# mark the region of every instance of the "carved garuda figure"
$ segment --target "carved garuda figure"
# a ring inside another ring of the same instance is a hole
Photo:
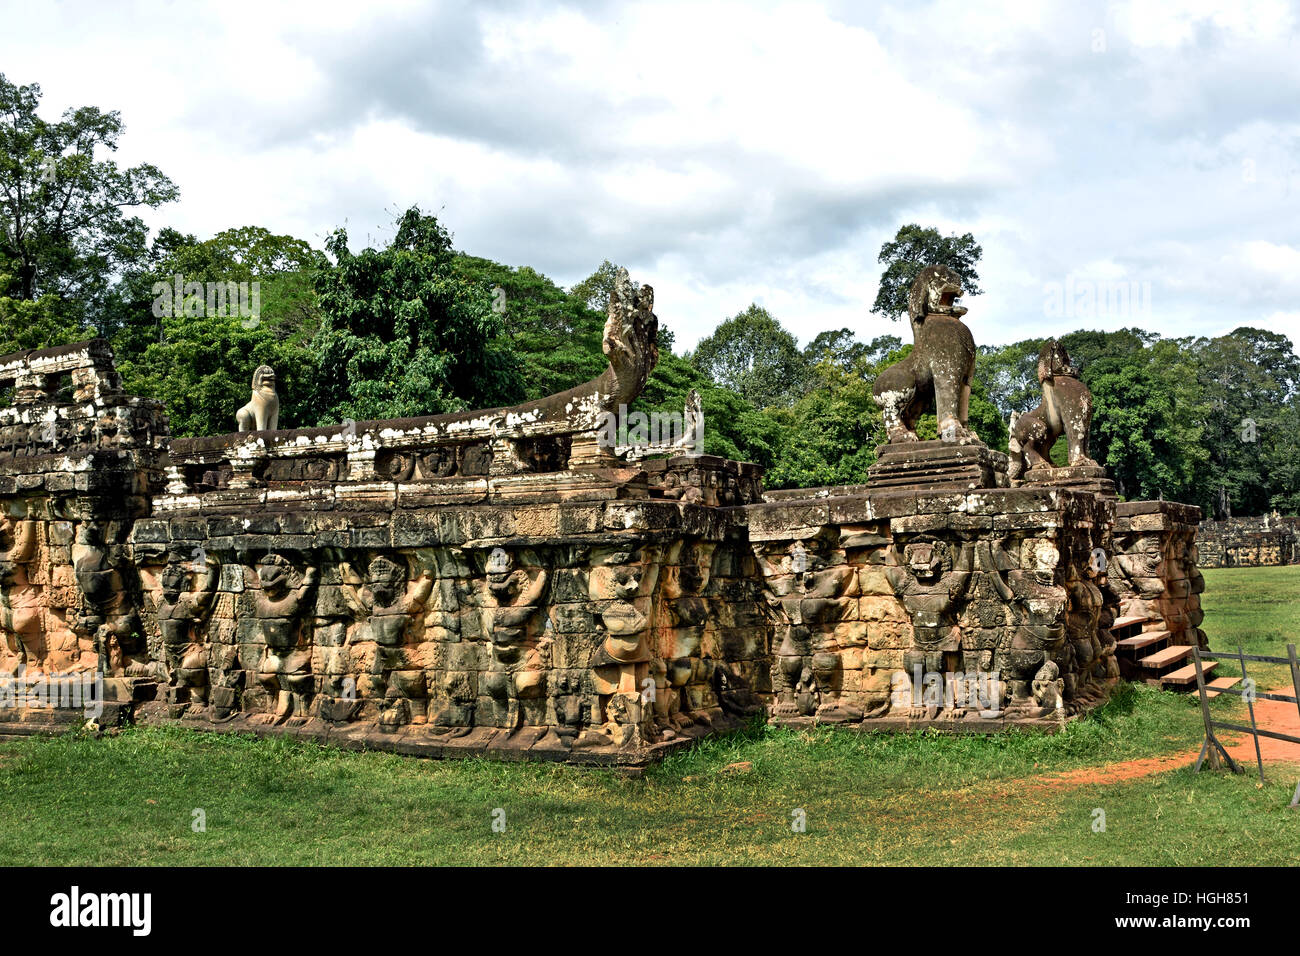
[[[46,633],[46,610],[41,588],[31,583],[27,565],[36,557],[38,549],[37,523],[32,520],[16,520],[6,515],[0,515],[0,627],[5,637],[3,673],[9,676],[25,673],[32,677],[44,673],[47,654]]]
[[[296,570],[287,559],[277,553],[268,553],[256,565],[255,572],[260,589],[254,595],[253,606],[256,623],[255,636],[266,646],[256,676],[276,704],[275,712],[261,716],[263,721],[278,724],[286,722],[301,723],[307,718],[309,695],[312,687],[311,654],[303,639],[303,625],[309,596],[317,581],[317,569],[309,566],[301,577],[301,583],[295,587],[291,582]]]
[[[1050,465],[1049,453],[1056,440],[1064,434],[1068,443],[1070,467],[1097,465],[1088,455],[1089,434],[1094,404],[1089,388],[1080,381],[1078,372],[1071,364],[1065,348],[1055,340],[1049,340],[1040,351],[1037,373],[1042,390],[1042,401],[1036,408],[1022,415],[1012,417],[1009,440],[1010,461],[1008,472],[1010,478],[1019,478],[1026,469]]]
[[[420,639],[422,616],[434,584],[434,571],[426,565],[414,580],[408,582],[409,572],[404,559],[379,555],[369,564],[364,582],[360,582],[350,565],[345,562],[340,566],[343,573],[342,595],[358,622],[348,642],[373,641],[375,645],[373,662],[370,669],[370,693],[382,702],[380,724],[393,726],[408,722],[425,723],[427,715],[427,685],[425,672],[411,661],[412,646]]]
[[[905,678],[909,683],[919,668],[925,674],[941,674],[952,669],[962,650],[962,633],[958,621],[961,605],[972,576],[973,545],[961,542],[955,561],[948,542],[922,536],[890,554],[885,570],[886,577],[911,617],[913,628],[913,644],[904,653]],[[907,710],[909,716],[933,718],[939,710],[933,706],[911,706]],[[964,716],[964,708],[955,708],[948,716]]]
[[[481,682],[494,702],[496,726],[506,727],[512,734],[520,727],[524,717],[521,701],[534,700],[545,696],[549,640],[536,636],[546,615],[542,612],[549,575],[545,569],[516,567],[514,559],[505,549],[495,548],[489,556],[486,568],[489,630],[491,637],[491,669],[481,676]]]
[[[84,598],[85,610],[77,618],[76,630],[94,638],[106,674],[113,676],[140,676],[148,674],[151,668],[147,661],[147,650],[141,637],[142,628],[121,569],[121,561],[111,554],[100,528],[90,521],[80,525],[72,552],[75,577]]]
[[[164,672],[169,685],[174,688],[188,688],[191,699],[190,713],[200,713],[206,704],[208,693],[208,659],[202,632],[203,624],[215,596],[221,566],[208,555],[203,552],[196,560],[197,566],[193,573],[179,560],[170,561],[160,575],[156,618],[162,641],[162,648],[165,660]]]
[[[947,266],[931,265],[921,270],[910,289],[908,307],[915,345],[909,356],[881,373],[874,384],[873,393],[882,410],[890,444],[917,441],[916,422],[931,405],[935,410],[940,438],[945,441],[967,443],[978,438],[967,426],[970,393],[976,353],[972,335],[960,318],[968,310],[953,303],[962,293],[959,276]]]

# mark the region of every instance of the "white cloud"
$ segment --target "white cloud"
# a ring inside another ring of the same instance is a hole
[[[153,161],[179,183],[183,198],[147,219],[207,236],[229,226],[256,224],[313,240],[346,222],[353,245],[385,239],[391,211],[415,202],[441,216],[462,249],[513,264],[530,264],[569,285],[610,257],[656,287],[657,310],[685,347],[754,300],[766,305],[804,341],[826,328],[852,327],[864,338],[901,328],[872,315],[880,244],[909,220],[975,235],[985,248],[980,270],[984,295],[967,299],[976,340],[989,343],[1070,330],[1044,314],[1044,287],[1072,276],[1150,284],[1152,308],[1141,324],[1165,334],[1216,334],[1247,323],[1295,334],[1300,187],[1296,16],[1292,5],[1274,2],[1050,5],[939,0],[928,4],[693,3],[543,6],[397,2],[300,6],[270,3],[0,4],[0,59],[10,80],[42,83],[48,116],[82,103],[120,110],[127,125],[119,162]]]

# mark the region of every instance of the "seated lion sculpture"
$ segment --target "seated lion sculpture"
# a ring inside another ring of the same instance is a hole
[[[1028,413],[1012,416],[1009,440],[1009,478],[1020,478],[1024,470],[1039,467],[1051,467],[1050,449],[1063,434],[1068,442],[1069,466],[1097,466],[1096,462],[1088,456],[1089,435],[1093,409],[1093,399],[1089,389],[1079,378],[1079,373],[1071,364],[1065,348],[1055,340],[1047,340],[1040,353],[1037,374],[1042,390],[1042,402]]]
[[[931,265],[921,270],[910,289],[908,307],[915,345],[909,357],[881,372],[874,385],[873,393],[882,410],[890,443],[917,441],[916,424],[922,413],[933,404],[941,440],[966,444],[979,438],[967,426],[970,394],[976,351],[971,332],[960,318],[968,310],[953,303],[962,293],[959,276],[947,266]]]
[[[252,380],[252,393],[249,402],[236,412],[237,430],[241,432],[250,431],[276,430],[278,426],[279,399],[276,390],[276,377],[274,372],[269,366],[264,365],[257,367]]]

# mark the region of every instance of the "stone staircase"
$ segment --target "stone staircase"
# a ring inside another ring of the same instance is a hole
[[[1115,620],[1110,632],[1116,639],[1116,654],[1122,676],[1128,680],[1143,681],[1153,686],[1174,690],[1194,691],[1196,687],[1196,669],[1191,646],[1171,643],[1169,632],[1164,628],[1162,619],[1137,616],[1125,616]],[[1232,687],[1240,678],[1226,677],[1209,679],[1219,662],[1206,660],[1202,662],[1202,670],[1207,679],[1207,697],[1217,696],[1223,688]]]

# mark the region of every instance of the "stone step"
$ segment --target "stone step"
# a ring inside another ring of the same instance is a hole
[[[1117,647],[1135,651],[1167,640],[1169,636],[1166,630],[1142,632],[1117,641]]]
[[[1206,695],[1207,699],[1212,699],[1220,695],[1222,690],[1231,687],[1240,682],[1240,676],[1224,676],[1213,679],[1206,684]],[[1218,666],[1216,661],[1206,662],[1205,669],[1210,665]]]
[[[1186,685],[1196,681],[1196,666],[1194,662],[1162,676],[1160,679],[1163,684]],[[1203,661],[1202,666],[1202,673],[1207,674],[1213,671],[1218,665],[1218,661]],[[1228,680],[1226,677],[1218,680]]]
[[[1152,620],[1147,617],[1139,615],[1130,615],[1117,618],[1111,626],[1111,630],[1123,629],[1137,625],[1144,625]]]
[[[1142,667],[1155,670],[1166,667],[1187,657],[1192,653],[1192,645],[1174,645],[1159,650],[1152,654],[1139,660]]]

